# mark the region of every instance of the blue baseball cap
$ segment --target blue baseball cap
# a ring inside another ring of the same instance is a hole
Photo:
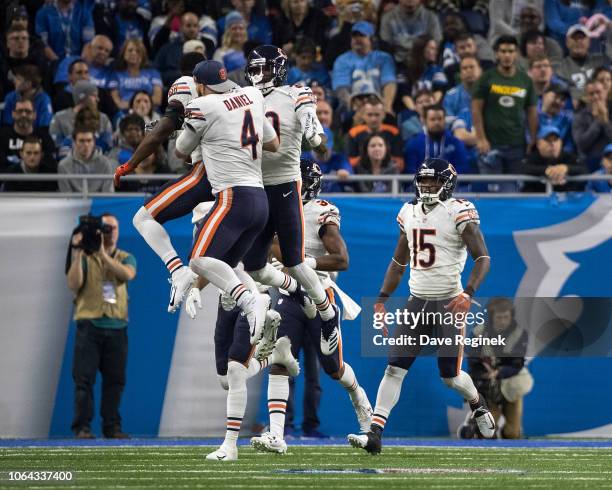
[[[611,154],[612,154],[612,143],[610,143],[604,148],[603,153],[604,156]]]
[[[352,26],[351,32],[354,33],[356,32],[369,37],[373,36],[375,32],[374,26],[370,23],[366,21],[359,21]]]
[[[239,86],[227,78],[227,72],[223,64],[214,60],[206,60],[197,64],[194,69],[193,74],[195,82],[207,86],[215,92],[224,93]]]
[[[561,137],[561,133],[557,127],[551,125],[547,125],[540,128],[539,133],[538,131],[537,137],[538,139],[542,139],[546,138],[552,134],[554,134],[558,137]]]

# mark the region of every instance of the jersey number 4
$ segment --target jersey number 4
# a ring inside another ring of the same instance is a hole
[[[435,262],[436,254],[436,250],[433,244],[426,242],[426,236],[433,236],[437,233],[435,229],[412,229],[412,242],[413,248],[412,261],[413,267],[420,266],[424,268],[431,267]],[[429,256],[427,260],[417,259],[418,253],[424,251],[429,251]]]
[[[241,133],[241,141],[242,147],[251,146],[252,156],[253,160],[257,159],[257,145],[259,141],[259,137],[255,129],[252,115],[250,110],[246,110],[244,116]]]

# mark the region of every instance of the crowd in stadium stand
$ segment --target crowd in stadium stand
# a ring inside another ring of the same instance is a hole
[[[181,56],[194,51],[223,63],[231,79],[244,86],[246,57],[256,45],[274,43],[286,52],[291,63],[287,83],[310,85],[317,96],[317,112],[328,136],[329,150],[325,155],[314,155],[325,173],[337,175],[338,181],[325,183],[327,192],[390,192],[390,181],[351,182],[351,174],[387,175],[412,173],[425,156],[446,158],[463,174],[528,174],[547,178],[557,191],[591,189],[608,193],[612,187],[612,0],[82,0],[12,0],[1,6],[0,35],[3,40],[0,56],[1,84],[0,173],[111,173],[128,159],[143,137],[145,124],[161,117],[169,85],[180,76]],[[154,192],[162,183],[147,180],[146,174],[184,171],[174,158],[172,141],[167,148],[150,157],[138,171],[143,180],[127,182],[121,191]],[[82,182],[4,182],[3,191],[79,191]],[[538,182],[522,186],[513,183],[460,185],[460,191],[523,190],[533,192],[545,190]],[[567,175],[610,174],[610,180],[587,183],[566,182]],[[92,190],[112,191],[111,180],[92,183]]]

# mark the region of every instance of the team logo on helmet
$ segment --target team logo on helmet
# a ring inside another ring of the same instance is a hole
[[[227,73],[225,68],[221,68],[219,71],[219,76],[222,81],[226,81],[227,79]]]

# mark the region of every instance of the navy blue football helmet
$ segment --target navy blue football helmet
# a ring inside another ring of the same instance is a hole
[[[316,161],[309,159],[301,159],[300,164],[302,184],[301,188],[302,200],[305,202],[310,201],[317,198],[321,190],[322,171]]]
[[[250,84],[262,90],[284,85],[286,80],[288,60],[287,56],[281,48],[271,45],[260,45],[250,52],[245,69],[245,77]]]
[[[449,162],[441,158],[427,158],[421,164],[416,171],[414,181],[417,201],[427,204],[432,204],[449,199],[452,195],[457,183],[457,173],[453,165]]]

